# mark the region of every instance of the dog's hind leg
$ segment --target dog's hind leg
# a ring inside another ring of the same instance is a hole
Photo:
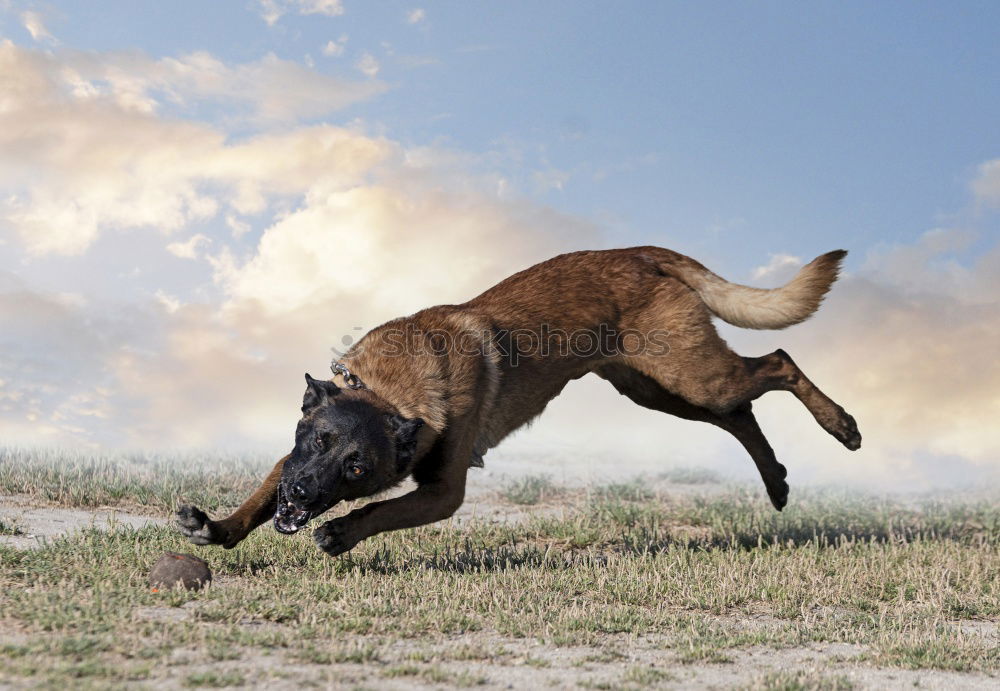
[[[765,485],[771,502],[779,511],[786,505],[789,489],[786,479],[787,470],[776,458],[774,452],[759,426],[751,408],[751,403],[747,406],[710,422],[730,432],[744,447],[754,461]]]
[[[286,457],[278,461],[260,487],[227,518],[216,521],[211,519],[198,507],[187,505],[180,507],[176,513],[177,523],[181,532],[188,540],[197,545],[221,545],[228,549],[234,547],[256,528],[274,516],[277,502],[277,491]]]
[[[861,436],[854,418],[819,389],[799,368],[785,351],[780,349],[765,356],[754,358],[743,358],[754,389],[761,391],[754,398],[767,391],[776,390],[789,391],[798,398],[825,430],[850,450],[857,450],[861,445]]]
[[[609,381],[620,393],[639,405],[685,419],[710,423],[729,432],[742,444],[753,460],[760,474],[772,503],[779,511],[786,505],[789,488],[785,479],[787,474],[785,467],[777,461],[774,452],[758,425],[749,403],[739,409],[721,415],[703,407],[699,407],[668,391],[652,378],[621,364],[606,364],[594,370],[596,374]]]
[[[766,392],[780,390],[791,392],[801,401],[823,428],[850,450],[859,449],[862,437],[853,418],[815,386],[782,349],[761,357],[743,357],[732,351],[715,330],[706,312],[691,311],[687,316],[687,321],[669,339],[670,351],[657,354],[643,353],[625,358],[616,364],[629,366],[654,380],[669,392],[700,408],[706,408],[722,417],[741,409]],[[636,325],[640,330],[649,329],[657,314],[647,315]]]

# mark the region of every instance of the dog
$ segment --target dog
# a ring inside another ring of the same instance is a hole
[[[463,502],[468,468],[481,465],[484,453],[537,416],[570,381],[591,373],[606,380],[621,394],[641,406],[691,420],[711,423],[735,436],[753,459],[773,506],[780,511],[788,500],[787,470],[776,459],[752,412],[751,402],[768,391],[791,391],[825,430],[850,450],[860,449],[861,437],[854,419],[810,381],[782,349],[760,357],[742,357],[730,350],[713,325],[712,316],[746,329],[780,329],[803,321],[814,313],[838,275],[845,250],[829,252],[808,263],[787,285],[770,291],[730,283],[689,257],[663,248],[645,247],[563,254],[515,274],[465,304],[436,306],[372,329],[333,366],[334,378],[322,381],[308,376],[293,450],[276,464],[260,488],[229,517],[212,521],[198,507],[182,506],[176,515],[181,531],[194,544],[233,547],[269,518],[280,533],[294,533],[339,502],[376,495],[412,476],[417,488],[401,497],[372,502],[315,528],[315,543],[329,555],[340,555],[374,534],[426,524],[450,517]]]

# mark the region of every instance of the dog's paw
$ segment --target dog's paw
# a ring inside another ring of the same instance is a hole
[[[191,542],[196,545],[213,545],[222,544],[226,541],[216,526],[215,522],[210,520],[204,512],[195,506],[181,506],[176,513],[176,521],[181,533]]]
[[[776,480],[766,481],[766,487],[769,498],[776,509],[780,511],[786,506],[789,492],[789,486],[784,479]]]
[[[761,473],[768,495],[772,503],[777,510],[780,511],[786,506],[789,492],[789,487],[785,479],[787,476],[787,469],[780,463],[775,463],[769,467],[762,470]]]
[[[859,429],[854,418],[843,410],[832,433],[846,448],[853,451],[860,448],[862,439]]]
[[[356,536],[352,528],[352,522],[346,518],[339,518],[327,522],[315,529],[313,536],[318,547],[330,556],[337,556],[348,551],[360,542],[361,538]]]

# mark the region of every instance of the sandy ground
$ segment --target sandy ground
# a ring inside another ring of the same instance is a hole
[[[996,689],[999,681],[993,677],[955,672],[879,669],[855,660],[866,651],[861,647],[838,644],[822,644],[790,649],[753,648],[736,651],[732,663],[679,664],[672,653],[658,646],[656,639],[608,640],[608,645],[616,648],[621,657],[611,662],[600,661],[604,650],[587,646],[557,648],[517,639],[493,639],[476,641],[477,636],[466,636],[449,644],[481,643],[500,647],[512,654],[496,661],[444,662],[436,665],[441,671],[467,679],[464,685],[502,689],[552,688],[561,689],[600,688],[624,688],[711,689],[744,688],[777,673],[802,673],[804,686],[783,688],[813,688],[806,682],[844,678],[856,689]],[[354,688],[401,689],[446,687],[450,684],[412,676],[387,678],[369,665],[355,664],[312,665],[287,662],[277,655],[272,658],[254,658],[250,668],[232,663],[231,668],[252,679],[256,673],[269,676],[278,669],[291,676],[267,681],[269,689],[296,689],[308,685]],[[405,665],[406,646],[399,646],[399,664]],[[164,678],[157,688],[174,688],[174,684]]]
[[[207,662],[203,650],[176,648],[165,662],[156,666],[150,679],[129,684],[133,688],[184,689],[189,675],[200,673],[232,674],[244,680],[243,686],[263,686],[276,691],[312,688],[393,689],[477,687],[486,689],[579,688],[616,689],[654,688],[673,689],[711,689],[752,688],[783,673],[784,685],[766,687],[787,689],[842,688],[831,684],[847,681],[852,689],[914,689],[980,690],[998,688],[998,678],[990,675],[933,670],[913,670],[875,667],[861,659],[867,651],[864,646],[836,643],[819,643],[776,650],[768,647],[753,647],[727,651],[729,662],[685,663],[656,636],[606,635],[594,646],[551,646],[532,639],[506,638],[481,632],[448,637],[435,642],[405,640],[393,643],[388,649],[381,647],[378,662],[312,664],[293,657],[287,650],[251,649],[236,651],[238,659]],[[193,601],[179,608],[151,607],[137,609],[136,618],[157,621],[179,621],[193,617],[199,603]],[[456,650],[465,646],[497,652],[494,659],[450,660]],[[423,666],[413,662],[414,652],[424,658],[439,649],[444,660]],[[18,644],[28,640],[22,633],[0,633],[0,644]],[[241,624],[251,630],[275,626],[271,623],[248,620]],[[8,686],[0,682],[0,688],[30,688],[30,684]],[[1000,644],[995,624],[991,636]],[[788,684],[794,678],[800,685]]]
[[[30,499],[18,496],[0,495],[0,519],[15,526],[20,533],[16,535],[0,535],[0,543],[23,549],[39,548],[48,540],[88,527],[112,530],[121,526],[136,528],[151,524],[162,524],[168,521],[164,518],[131,513],[114,508],[78,509],[51,506],[47,507],[33,506]]]

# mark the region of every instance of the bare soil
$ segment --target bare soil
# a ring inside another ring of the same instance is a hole
[[[17,535],[0,535],[0,543],[19,549],[29,549],[41,547],[46,541],[90,527],[109,530],[124,526],[138,528],[152,524],[163,524],[167,522],[166,518],[141,514],[114,508],[79,509],[56,506],[40,506],[27,496],[0,496],[0,520],[16,527]]]

